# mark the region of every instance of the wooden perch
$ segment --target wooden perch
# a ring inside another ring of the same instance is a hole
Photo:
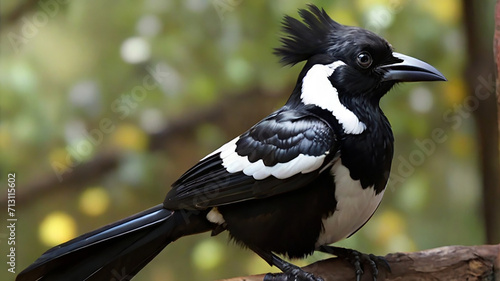
[[[403,280],[407,281],[418,280],[500,280],[500,244],[498,245],[466,246],[450,246],[416,252],[410,253],[393,253],[385,256],[391,267],[392,273],[385,272],[383,268],[379,268],[380,272],[377,280],[381,281],[386,280]],[[304,267],[305,270],[323,278],[326,281],[355,280],[354,272],[352,266],[346,261],[336,258],[323,260]],[[256,276],[240,277],[231,279],[219,280],[222,281],[262,281],[265,275],[254,275]],[[365,264],[365,273],[361,281],[369,281],[373,280],[371,274]]]

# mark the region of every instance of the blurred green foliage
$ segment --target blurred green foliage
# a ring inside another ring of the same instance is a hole
[[[275,109],[285,101],[301,67],[282,68],[271,50],[279,45],[280,23],[284,13],[297,17],[296,9],[306,7],[302,1],[189,0],[94,1],[40,1],[14,21],[2,23],[0,62],[0,162],[3,180],[7,170],[18,174],[18,197],[26,196],[25,203],[17,206],[17,270],[24,268],[51,246],[159,203],[173,181],[200,158],[247,128],[242,125],[232,133],[204,119],[187,138],[172,138],[169,150],[151,151],[148,147],[150,136],[169,126],[170,122],[188,117],[223,100],[253,89],[259,89],[270,96],[279,93],[280,102],[273,104]],[[483,228],[480,205],[480,187],[472,116],[458,115],[456,107],[464,104],[466,95],[462,75],[466,58],[460,2],[455,0],[356,0],[310,1],[323,8],[337,21],[370,29],[384,36],[397,51],[428,61],[444,73],[450,82],[400,85],[383,99],[382,107],[391,121],[396,136],[396,149],[391,180],[381,207],[368,224],[355,235],[338,244],[381,255],[391,251],[409,251],[453,244],[482,244]],[[252,252],[227,244],[227,233],[212,238],[207,234],[184,238],[169,246],[137,276],[137,280],[209,280],[265,272],[273,270]],[[108,151],[119,152],[119,166],[109,173],[82,179],[83,189],[64,187],[39,198],[28,198],[30,194],[21,194],[23,186],[59,176],[62,185],[66,176],[91,159]],[[20,4],[16,1],[3,1],[1,18],[6,18]],[[229,121],[237,125],[248,119],[256,121],[263,117],[240,115]],[[304,261],[296,261],[300,266],[327,256],[316,254]],[[13,280],[13,275],[2,269],[0,275],[1,280]],[[484,16],[484,26],[493,25],[492,15]],[[1,238],[3,259],[5,239]],[[247,107],[260,107],[257,101]]]

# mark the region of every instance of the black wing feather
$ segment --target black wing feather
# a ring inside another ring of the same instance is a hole
[[[337,147],[333,130],[328,124],[317,117],[308,113],[291,110],[281,110],[271,115],[257,124],[248,131],[241,135],[236,143],[236,152],[239,157],[248,157],[249,164],[262,160],[266,169],[281,163],[287,164],[301,154],[318,157],[320,168],[305,174],[298,173],[286,178],[279,179],[271,175],[263,179],[257,180],[241,171],[229,173],[224,166],[220,155],[225,146],[221,147],[221,150],[203,159],[178,179],[173,185],[172,190],[168,193],[164,203],[165,207],[171,209],[200,209],[258,198],[264,198],[303,187],[317,177],[322,167],[330,164],[337,151]]]
[[[286,163],[297,157],[299,154],[303,154],[313,156],[319,156],[330,150],[334,137],[332,129],[326,123],[311,115],[305,115],[301,112],[290,110],[280,112],[265,119],[253,127],[241,136],[237,143],[237,151],[240,156],[248,156],[250,162],[255,162],[262,159],[266,166],[273,166],[279,163]]]

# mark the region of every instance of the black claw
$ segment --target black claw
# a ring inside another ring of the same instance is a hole
[[[366,257],[366,261],[370,264],[371,270],[373,277],[373,281],[377,281],[377,279],[379,272],[376,261],[376,256],[372,254],[371,254]]]
[[[308,273],[300,269],[297,270],[293,270],[289,274],[283,273],[279,273],[275,274],[269,273],[265,275],[264,280],[265,281],[325,281],[321,278],[313,275],[314,274]]]
[[[392,271],[390,265],[385,257],[379,256],[375,256],[376,262],[383,267],[387,272],[392,273]]]
[[[264,277],[263,281],[278,281],[275,279],[275,275],[270,273],[267,273]]]
[[[364,273],[363,269],[362,268],[359,256],[355,256],[354,259],[355,259],[353,263],[352,261],[351,263],[354,267],[356,276],[356,280],[359,281],[360,281],[362,276]]]
[[[267,274],[266,274],[263,281],[295,281],[295,279],[289,279],[289,276],[285,274],[281,273],[275,273],[277,274],[269,273]]]
[[[373,277],[373,281],[377,281],[379,273],[379,265],[383,267],[387,272],[391,272],[390,265],[384,257],[378,256],[371,254],[368,255],[354,250],[336,247],[326,246],[322,246],[320,249],[321,251],[335,255],[338,257],[346,259],[354,268],[356,277],[356,281],[361,281],[361,278],[364,273],[362,266],[364,263],[368,263]]]
[[[251,248],[255,252],[265,260],[271,265],[278,267],[283,273],[276,273],[278,274],[269,273],[264,276],[264,281],[324,281],[322,278],[316,277],[312,274],[305,271],[300,268],[290,263],[283,260],[271,252],[264,251],[258,248]]]
[[[357,274],[356,272],[356,281],[361,281],[361,278],[362,274]]]
[[[356,275],[359,276],[363,275],[364,273],[362,266],[361,259],[360,255],[356,254],[354,255],[353,256],[354,260],[355,261],[351,262],[355,268]]]
[[[373,268],[377,270],[375,271],[372,270],[373,274],[374,277],[376,278],[378,275],[379,269],[378,271],[378,266],[382,266],[387,272],[392,273],[391,268],[388,262],[385,258],[381,256],[377,256],[372,254],[371,253],[368,257],[369,262],[371,263]],[[375,281],[376,281],[376,279],[374,279]]]

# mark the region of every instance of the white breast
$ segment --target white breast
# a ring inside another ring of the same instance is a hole
[[[337,202],[336,210],[333,215],[323,220],[324,229],[318,239],[316,246],[324,245],[334,243],[347,237],[357,230],[370,218],[377,208],[383,196],[384,190],[377,195],[374,188],[370,187],[363,189],[359,180],[353,180],[350,176],[349,171],[346,167],[342,165],[340,158],[331,169],[331,173],[335,175],[335,182],[336,188],[335,195]]]

